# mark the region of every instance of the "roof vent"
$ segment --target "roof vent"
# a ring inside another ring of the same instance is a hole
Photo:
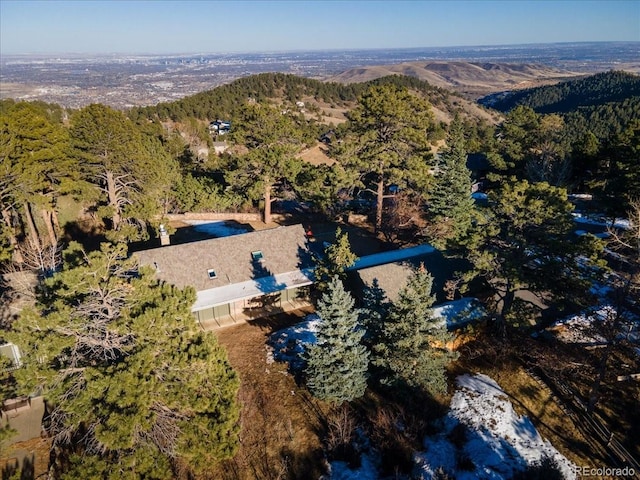
[[[217,278],[217,275],[214,269],[208,269],[207,272],[209,279],[213,279]]]
[[[251,256],[254,261],[259,261],[263,259],[264,257],[263,252],[260,250],[256,251],[251,252]]]

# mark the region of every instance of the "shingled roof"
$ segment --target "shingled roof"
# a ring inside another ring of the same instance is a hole
[[[303,226],[299,225],[285,226],[238,235],[158,248],[136,252],[132,255],[138,258],[141,265],[148,265],[156,269],[156,277],[180,287],[193,286],[198,292],[309,268],[313,264],[307,245],[307,240]]]
[[[352,288],[358,297],[362,296],[363,288],[372,286],[373,282],[377,281],[379,287],[383,289],[390,300],[397,301],[400,290],[406,285],[412,272],[422,264],[433,276],[433,288],[439,302],[444,300],[443,290],[446,280],[454,277],[455,271],[464,271],[468,266],[465,260],[444,257],[442,253],[427,243],[413,247],[379,253],[359,258],[352,267],[348,268],[348,277]]]

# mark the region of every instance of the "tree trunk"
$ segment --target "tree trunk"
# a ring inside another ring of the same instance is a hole
[[[382,226],[383,200],[384,202],[384,182],[382,178],[377,182],[377,190],[376,194],[377,198],[376,205],[376,213],[375,228],[376,232],[379,232]]]
[[[23,263],[24,260],[18,246],[18,241],[16,236],[14,230],[11,217],[11,212],[7,209],[2,209],[2,215],[3,219],[6,225],[9,238],[10,245],[11,245],[14,257],[14,261],[17,263]]]
[[[51,213],[50,211],[51,215],[52,223],[54,228],[54,232],[60,232],[60,225],[58,216],[55,208],[52,208]]]
[[[272,186],[268,183],[265,183],[265,188],[264,199],[265,203],[264,208],[264,220],[263,220],[265,224],[271,223],[271,190]]]
[[[502,300],[502,307],[500,308],[500,312],[496,319],[496,329],[501,337],[506,337],[507,329],[507,324],[506,317],[510,312],[512,307],[515,300],[515,291],[511,287],[510,283],[508,282],[505,293],[501,300]]]
[[[55,246],[57,245],[57,237],[53,223],[53,215],[51,211],[44,208],[40,211],[47,230],[50,245]]]
[[[110,207],[113,209],[112,218],[112,228],[117,231],[121,222],[120,208],[118,204],[117,191],[117,186],[114,177],[113,172],[107,170],[106,174],[107,188],[108,199]]]
[[[505,318],[509,312],[510,313],[512,307],[515,300],[515,292],[508,286],[503,298],[503,303],[500,316],[503,318]]]
[[[39,250],[41,249],[41,245],[38,233],[31,212],[29,203],[26,200],[23,204],[25,219],[27,226],[29,232],[28,237],[31,244],[34,249]]]
[[[614,342],[609,342],[606,347],[602,355],[598,368],[597,376],[591,387],[589,394],[589,398],[587,408],[587,414],[592,415],[599,398],[600,388],[605,378],[608,367],[608,361],[613,343]]]

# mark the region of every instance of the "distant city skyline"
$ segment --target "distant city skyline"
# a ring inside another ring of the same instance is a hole
[[[545,0],[531,1],[525,0],[375,1],[365,0],[267,1],[170,1],[77,0],[73,1],[0,0],[0,55],[21,54],[61,54],[68,53],[91,54],[152,54],[266,52],[308,50],[483,46],[565,42],[608,41],[640,41],[640,1],[636,0]]]

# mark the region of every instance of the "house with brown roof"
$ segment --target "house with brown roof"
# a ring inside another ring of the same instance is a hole
[[[155,269],[157,278],[182,288],[190,286],[196,289],[197,298],[192,310],[196,319],[204,329],[211,329],[307,305],[308,288],[313,282],[313,264],[306,234],[302,225],[293,225],[177,245],[171,245],[133,253],[141,265],[147,265]]]
[[[397,300],[399,292],[406,284],[412,272],[422,264],[433,277],[433,290],[438,303],[445,300],[444,288],[446,281],[454,277],[456,271],[463,271],[469,266],[466,261],[445,256],[443,252],[428,244],[422,244],[416,246],[377,253],[359,258],[348,270],[348,278],[350,288],[358,299],[362,301],[362,296],[365,289],[372,286],[374,282],[385,291],[387,298],[392,301]]]

